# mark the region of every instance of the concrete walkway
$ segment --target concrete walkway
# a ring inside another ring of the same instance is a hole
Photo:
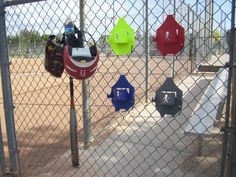
[[[112,133],[102,144],[92,147],[88,150],[84,150],[80,151],[80,168],[71,168],[71,163],[69,150],[58,159],[45,166],[43,171],[49,171],[39,176],[51,176],[58,177],[77,176],[86,177],[95,176],[99,177],[103,176],[110,177],[141,177],[143,176],[150,177],[154,176],[159,177],[179,177],[183,176],[188,177],[210,177],[217,176],[219,168],[219,154],[211,154],[209,149],[205,149],[205,153],[210,153],[202,157],[196,157],[195,144],[197,141],[196,137],[192,137],[184,135],[183,131],[193,110],[201,96],[209,81],[205,78],[198,76],[190,76],[185,79],[179,85],[184,94],[183,111],[175,117],[166,116],[162,119],[156,110],[154,104],[150,103],[139,107],[131,111],[131,114],[110,125],[110,128],[115,129]]]
[[[225,65],[225,63],[229,62],[229,55],[227,54],[223,54],[225,55],[217,56],[212,55],[214,56],[212,56],[210,61],[208,63],[209,65],[213,65],[220,66]]]

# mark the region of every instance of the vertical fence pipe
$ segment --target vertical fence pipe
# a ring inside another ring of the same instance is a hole
[[[203,24],[204,26],[203,31],[204,35],[203,36],[203,47],[204,45],[203,52],[204,50],[203,54],[203,58],[206,59],[207,59],[207,45],[206,47],[207,43],[206,39],[208,29],[209,21],[207,18],[208,18],[208,15],[207,8],[208,10],[207,5],[209,0],[205,0],[205,5],[204,9],[205,13],[204,20],[205,23]]]
[[[231,141],[231,145],[229,153],[230,153],[230,159],[229,164],[231,164],[231,167],[229,169],[229,176],[233,176],[232,177],[236,176],[236,150],[235,152],[236,144],[236,134],[232,134],[234,135],[231,135],[232,139],[228,141]],[[232,116],[232,128],[236,129],[236,92],[234,91],[232,94],[232,112],[231,110]],[[230,39],[234,39],[233,46],[234,44],[233,51],[233,63],[236,63],[236,57],[235,59],[236,54],[236,50],[235,41],[236,43],[235,29],[233,29],[234,31],[234,37]],[[234,68],[232,74],[233,72],[232,83],[232,90],[234,90],[236,89],[236,68]],[[234,21],[233,19],[232,21]]]
[[[210,59],[210,55],[212,55],[210,53],[212,49],[212,38],[213,22],[213,0],[205,0],[205,24],[204,28],[205,32],[204,38],[205,46],[204,44],[205,48],[205,54],[207,61]]]
[[[199,10],[198,6],[199,4],[198,0],[196,2],[195,15],[194,13],[195,19],[195,27],[196,31],[195,29],[196,33],[195,39],[196,43],[195,41],[196,45],[195,43],[196,47],[195,45],[196,49],[200,49],[199,48],[199,41],[200,37],[199,39],[200,34],[200,30],[199,25],[200,21],[199,23],[199,17],[198,12],[199,12],[198,8]],[[197,50],[195,50],[195,58],[196,56],[195,61],[195,68],[197,64],[198,63],[197,59],[199,54],[198,54]]]
[[[210,24],[211,24],[210,28],[211,26],[210,31],[210,42],[209,40],[210,44],[210,51],[212,51],[208,54],[210,54],[210,58],[211,58],[213,47],[213,33],[214,27],[213,26],[214,12],[214,0],[211,0],[210,3]]]
[[[175,72],[175,59],[178,57],[173,56],[172,70],[172,77],[174,80]],[[174,0],[173,11],[173,16],[176,17],[176,0]]]
[[[146,23],[145,28],[146,26],[145,33],[145,64],[146,62],[145,73],[146,78],[145,82],[146,80],[145,84],[146,90],[145,88],[146,93],[145,94],[146,98],[145,102],[146,101],[147,104],[148,102],[148,95],[149,85],[148,87],[149,79],[148,80],[149,72],[149,65],[148,61],[149,55],[149,44],[148,46],[149,40],[148,33],[149,29],[148,18],[148,0],[145,0],[145,25]]]
[[[223,34],[222,36],[223,32],[223,28],[222,30],[223,26],[223,24],[220,25],[220,37],[221,35],[220,40],[220,41],[219,45],[220,43],[219,48],[219,53],[221,56],[222,51],[221,53],[222,49],[222,46],[221,45],[223,44],[222,40]],[[221,24],[223,22],[223,13],[221,10]],[[224,30],[225,30],[225,29],[224,28]]]
[[[2,85],[3,97],[4,109],[6,125],[7,132],[8,146],[10,162],[10,171],[14,174],[16,175],[20,173],[19,161],[18,152],[17,146],[16,135],[14,120],[13,104],[12,97],[12,93],[10,75],[9,62],[7,44],[6,32],[5,19],[4,0],[0,0],[0,50],[0,54],[1,74]]]
[[[236,135],[234,132],[231,136],[230,135],[231,139],[228,139],[228,134],[226,132],[224,135],[224,147],[222,157],[223,157],[222,162],[222,177],[224,174],[224,169],[226,168],[226,164],[228,166],[229,171],[227,172],[230,174],[228,175],[233,177],[236,176],[236,150],[235,152],[236,144]],[[230,51],[230,64],[236,63],[236,48],[235,41],[236,43],[235,22],[235,0],[232,1],[231,22],[231,33],[230,40],[231,38]],[[232,81],[232,103],[231,107],[232,121],[231,125],[234,130],[236,130],[236,94],[234,90],[236,89],[236,68],[233,68],[232,71],[232,76],[233,74]],[[231,146],[229,149],[229,159],[228,164],[227,164],[226,163],[225,156],[227,152],[228,149],[226,145],[230,143],[227,143],[227,139],[228,140],[231,142]],[[229,123],[229,117],[227,117],[227,121],[225,125],[227,126]],[[224,21],[226,21],[227,15],[225,12],[225,17]],[[225,24],[224,28],[225,29],[226,28],[226,24]],[[228,108],[229,110],[229,106],[228,104]],[[229,98],[227,99],[230,99],[230,95]]]
[[[235,92],[231,92],[231,88],[235,89],[235,82],[231,80],[233,74],[234,76],[235,74],[232,68],[229,68],[229,75],[227,94],[226,110],[225,125],[224,123],[225,130],[230,127],[229,126],[230,108],[235,108],[235,100],[232,105],[230,105],[231,97],[231,93],[233,93],[232,96],[232,100],[234,100],[236,95]],[[230,35],[231,43],[229,47],[230,52],[228,53],[230,54],[229,65],[232,66],[234,61],[235,61],[234,56],[235,45],[234,43],[235,29],[234,31],[235,25],[235,0],[232,0],[231,15],[231,30]],[[225,131],[223,136],[222,149],[221,169],[220,173],[220,177],[223,177],[225,172],[227,155],[229,142],[229,135],[227,131],[226,131]],[[232,136],[232,142],[230,154],[231,160],[230,158],[231,169],[233,169],[229,172],[235,175],[229,175],[232,177],[236,176],[236,154],[235,150],[236,146],[236,136],[233,132]],[[233,115],[232,116],[232,128],[236,128],[236,116],[234,111],[232,111]]]
[[[175,18],[176,12],[176,0],[174,0],[173,3],[174,3],[173,6],[173,14]]]
[[[202,19],[201,14],[202,14],[204,10],[201,10],[199,7],[199,14],[198,12],[199,16],[198,14],[199,19],[198,23],[199,33],[198,40],[199,38],[198,42],[198,46],[197,49],[199,49],[198,55],[197,59],[198,57],[198,61],[197,64],[199,64],[203,62],[204,54],[204,29],[203,29],[204,27],[202,23]]]
[[[1,125],[1,119],[0,122],[0,176],[5,176],[6,174],[6,166],[5,159],[4,150],[3,145],[4,147],[3,143],[3,139]]]
[[[172,67],[172,74],[171,74],[173,79],[174,79],[175,73],[175,59],[178,57],[173,56]],[[174,3],[173,6],[173,15],[175,19],[176,16],[176,0],[174,0],[173,3]],[[181,7],[182,7],[182,6],[181,5]]]
[[[162,14],[163,21],[164,23],[165,17],[165,0],[163,0],[162,3],[162,10],[163,10],[162,12],[163,16]]]
[[[112,20],[113,28],[115,25],[115,0],[113,0],[112,5],[112,9],[113,13]]]
[[[226,12],[225,14],[224,12],[225,17],[224,15],[224,28],[222,28],[226,30],[227,16]],[[224,47],[225,49],[227,45],[226,43],[226,40],[225,38]]]
[[[187,53],[188,51],[188,55],[189,57],[187,63],[187,72],[189,72],[189,61],[193,60],[192,59],[192,51],[189,50],[193,50],[193,45],[192,47],[193,41],[190,37],[190,29],[192,29],[192,24],[194,23],[190,23],[190,13],[191,11],[190,6],[188,3],[187,10],[187,20],[188,18],[187,23],[187,28],[188,28],[187,32],[188,40],[188,45],[187,43],[188,48],[186,49],[188,49]],[[192,31],[192,38],[193,36],[193,29]]]
[[[196,24],[195,26],[196,21],[195,18],[195,14],[193,10],[191,8],[192,16],[192,52],[191,67],[190,65],[191,69],[191,73],[193,74],[193,68],[195,68],[196,60],[196,32],[195,28]]]
[[[83,80],[82,83],[82,93],[83,115],[83,126],[84,140],[83,138],[84,143],[84,147],[85,149],[89,148],[90,144],[90,112],[89,108],[90,102],[90,85],[89,80]],[[84,13],[84,9],[85,3],[84,5],[84,0],[80,0],[80,30],[84,30],[84,20],[85,22]]]

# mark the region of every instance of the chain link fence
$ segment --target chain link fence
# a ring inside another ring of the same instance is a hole
[[[168,177],[172,176],[201,177],[224,176],[225,159],[221,157],[227,151],[223,146],[223,137],[220,128],[229,121],[225,105],[226,101],[218,102],[211,98],[213,93],[226,100],[227,79],[222,78],[221,69],[217,72],[200,71],[198,65],[223,67],[230,58],[230,51],[227,42],[227,33],[231,27],[231,12],[233,4],[231,0],[199,1],[183,0],[151,1],[137,0],[84,0],[84,6],[80,6],[83,1],[68,0],[44,1],[7,6],[5,10],[7,42],[9,58],[11,63],[10,68],[11,84],[14,108],[14,116],[20,168],[19,176],[23,177],[96,176],[149,176]],[[44,65],[45,47],[49,34],[60,35],[65,31],[63,25],[67,17],[71,17],[76,26],[84,25],[83,29],[92,34],[96,41],[100,52],[100,58],[95,75],[85,82],[74,80],[74,95],[78,129],[79,167],[73,167],[71,163],[70,126],[70,97],[69,76],[64,72],[61,78],[55,78],[45,71]],[[153,42],[156,30],[164,21],[168,14],[174,14],[176,20],[185,30],[185,41],[184,48],[179,55],[162,57]],[[167,77],[172,77],[177,85],[183,92],[183,108],[179,115],[172,117],[168,116],[162,117],[158,113],[152,100],[155,96],[156,91],[164,82]],[[136,35],[136,44],[132,53],[128,56],[116,56],[105,41],[120,17],[124,17],[134,30]],[[128,80],[135,88],[135,105],[128,111],[116,111],[110,100],[107,96],[120,75],[125,75]],[[4,143],[6,164],[10,163],[6,140]],[[3,126],[3,139],[5,140],[7,127]],[[205,116],[196,115],[199,110],[203,110]],[[1,117],[2,125],[5,125],[4,113]],[[88,92],[89,97],[85,98],[84,89]],[[224,90],[216,93],[215,89]],[[217,116],[212,115],[217,109]],[[209,121],[204,123],[206,116]],[[209,112],[208,107],[214,107]],[[200,126],[204,131],[198,130]]]

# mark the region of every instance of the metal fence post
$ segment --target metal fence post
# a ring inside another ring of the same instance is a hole
[[[210,53],[212,50],[212,37],[213,21],[213,0],[205,0],[205,22],[204,29],[205,33],[204,38],[205,54],[207,61],[211,58],[211,53]]]
[[[162,14],[162,22],[164,22],[165,18],[165,0],[163,0],[162,3],[162,11],[163,9]]]
[[[221,55],[223,50],[222,49],[223,41],[222,43],[223,39],[222,41],[223,34],[223,30],[221,26],[220,31],[220,36],[221,36],[220,40],[219,51],[219,55]],[[221,12],[221,23],[223,20],[223,12]]]
[[[236,146],[236,137],[235,130],[230,137],[232,139],[229,139],[229,132],[225,131],[224,131],[222,143],[222,155],[220,177],[224,177],[226,172],[226,167],[230,167],[229,168],[230,177],[235,177],[236,175],[236,154],[235,150]],[[226,111],[225,121],[224,128],[226,130],[229,128],[230,124],[230,119],[229,121],[230,114],[232,114],[231,127],[232,127],[234,131],[236,127],[236,110],[235,108],[236,104],[235,100],[236,94],[234,90],[236,87],[236,82],[235,68],[229,68],[229,77],[227,94]],[[229,66],[232,66],[235,61],[235,53],[236,55],[235,48],[235,18],[235,0],[232,1],[231,20],[231,27],[230,36],[231,40],[229,48],[230,52],[229,53]],[[230,148],[229,145],[229,140],[231,143]],[[227,154],[229,151],[229,160]],[[231,103],[231,95],[232,97],[232,106]],[[229,161],[229,164],[226,163],[226,159],[228,163]]]
[[[187,49],[187,55],[189,56],[189,60],[190,58],[191,53],[190,55],[190,50],[191,48],[192,50],[191,45],[190,33],[189,30],[194,28],[192,28],[192,21],[190,24],[190,11],[191,13],[190,9],[190,5],[188,3],[187,10],[187,25],[189,29],[187,32],[187,40],[188,42],[186,47]],[[193,29],[192,31],[192,36],[193,34]],[[188,69],[188,64],[187,66],[187,71]]]
[[[234,132],[231,136],[230,135],[231,140],[229,140],[231,143],[231,147],[229,147],[229,151],[230,157],[228,166],[229,171],[227,172],[230,174],[228,175],[233,177],[236,176],[236,150],[235,152],[236,144],[236,135],[235,131]],[[231,23],[231,36],[232,34],[231,40],[232,40],[230,48],[231,59],[230,61],[235,64],[236,62],[236,57],[235,59],[236,53],[236,48],[235,41],[236,43],[236,38],[235,15],[235,0],[233,0],[232,3],[232,10],[231,14],[232,18]],[[233,129],[236,130],[236,92],[234,91],[236,88],[236,68],[233,68],[232,71],[232,76],[233,74],[232,81],[232,102],[231,113],[232,121],[231,125]],[[226,150],[222,152],[224,152],[227,150],[225,149]],[[228,134],[224,135],[227,136],[227,135]],[[223,169],[223,166],[222,167]]]
[[[83,126],[84,140],[83,138],[84,143],[84,147],[85,149],[89,148],[90,144],[90,112],[89,108],[90,104],[90,87],[89,80],[83,80],[82,83],[82,94],[83,114]],[[84,30],[84,19],[85,21],[84,14],[84,4],[85,6],[84,0],[80,0],[80,30]]]
[[[175,18],[176,14],[176,0],[174,0],[173,3],[173,15]]]
[[[175,74],[175,61],[177,57],[173,55],[173,59],[172,63],[173,61],[172,66],[172,72],[171,76],[174,80]],[[174,0],[173,3],[174,3],[173,6],[173,15],[175,19],[176,17],[176,0]]]
[[[147,28],[149,28],[148,21],[148,0],[145,0],[145,25],[146,23],[145,28],[145,61],[146,65],[145,70],[145,80],[146,80],[145,84],[146,90],[145,88],[146,92],[146,95],[145,93],[146,97],[146,103],[148,103],[148,91],[149,87],[148,84],[149,80],[148,82],[149,68],[148,64],[149,52],[149,40],[148,33],[149,29]]]
[[[2,86],[3,94],[4,110],[6,123],[7,133],[8,145],[10,161],[10,170],[14,175],[18,175],[20,171],[19,162],[18,152],[17,145],[15,128],[14,119],[13,104],[12,97],[11,82],[10,77],[9,62],[8,53],[7,42],[6,33],[5,18],[4,1],[0,0],[0,27],[1,25],[0,32],[0,54],[1,74]]]
[[[83,80],[82,83],[82,91],[83,107],[83,124],[84,140],[84,147],[85,149],[89,148],[90,144],[90,112],[89,108],[90,98],[89,99],[90,95],[90,87],[89,80]]]
[[[235,152],[236,144],[236,134],[234,134],[230,136],[233,139],[229,140],[232,142],[230,149],[230,160],[229,164],[231,164],[230,170],[229,171],[230,175],[228,175],[233,177],[236,176],[236,150]],[[236,129],[236,93],[234,92],[232,92],[232,128]],[[232,74],[233,72],[232,83],[232,90],[235,90],[236,88],[236,70],[234,67]],[[235,59],[236,53],[236,48],[235,44],[232,45],[234,46],[233,53],[233,63],[236,63],[236,57]],[[236,42],[235,31],[233,28],[234,32],[234,42],[232,43]]]
[[[0,176],[5,176],[6,174],[6,167],[5,158],[3,144],[3,139],[1,125],[1,119],[0,121]]]
[[[191,8],[192,18],[192,36],[191,47],[190,45],[191,49],[191,66],[190,64],[191,70],[190,68],[192,75],[194,71],[193,69],[196,67],[196,52],[197,54],[196,48],[197,34],[197,30],[194,28],[198,25],[195,25],[195,24],[197,20],[197,15],[195,20],[195,14],[193,10]]]

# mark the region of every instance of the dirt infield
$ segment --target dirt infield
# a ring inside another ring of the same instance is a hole
[[[51,161],[70,149],[69,138],[69,106],[70,102],[69,93],[69,79],[66,73],[59,79],[54,78],[45,71],[43,63],[43,59],[33,59],[11,58],[12,65],[10,67],[11,71],[11,75],[13,96],[13,100],[15,108],[15,121],[20,159],[23,176],[40,173],[40,167]],[[116,121],[118,117],[123,117],[127,112],[115,112],[110,100],[107,97],[107,93],[110,93],[112,87],[121,74],[125,74],[127,78],[135,88],[136,105],[144,103],[145,94],[146,70],[145,58],[132,57],[128,58],[117,57],[109,57],[101,56],[96,74],[90,80],[90,104],[91,126],[91,135],[96,138],[93,143],[100,143],[109,131],[103,131],[104,127],[112,121]],[[168,58],[164,59],[155,57],[151,57],[148,62],[148,69],[149,101],[153,97],[157,88],[162,84],[166,77],[170,77],[172,70],[172,58]],[[79,141],[82,142],[83,138],[82,101],[82,94],[81,81],[74,80],[75,90],[75,103],[77,112]],[[175,75],[177,80],[184,77],[188,76],[190,71],[190,62],[185,59],[175,60]],[[6,131],[3,115],[1,115],[3,127],[3,133],[5,141]],[[3,109],[1,106],[1,113],[3,113]]]

